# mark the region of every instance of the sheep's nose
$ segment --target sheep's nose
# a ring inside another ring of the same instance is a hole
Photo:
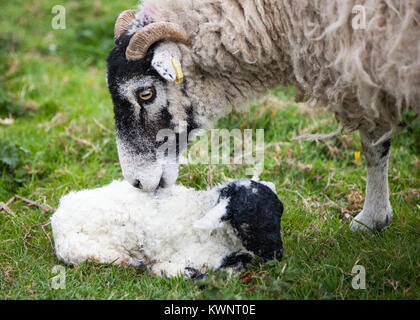
[[[135,188],[142,189],[142,187],[143,187],[141,183],[137,178],[135,181],[134,179],[133,185]]]

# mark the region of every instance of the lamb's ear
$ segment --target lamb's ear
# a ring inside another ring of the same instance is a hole
[[[224,223],[223,221],[223,217],[227,215],[227,211],[228,199],[221,199],[216,206],[211,209],[204,217],[199,220],[195,222],[193,226],[198,229],[212,230],[215,229],[222,227]]]
[[[274,183],[265,181],[260,181],[258,182],[268,187],[275,193],[276,193],[276,187]]]
[[[183,79],[182,71],[180,63],[180,58],[181,54],[178,48],[174,43],[167,42],[161,44],[156,47],[152,61],[152,67],[166,80],[170,82],[181,83]]]

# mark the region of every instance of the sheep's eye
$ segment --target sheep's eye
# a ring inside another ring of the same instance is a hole
[[[148,101],[152,99],[154,95],[154,90],[152,88],[148,88],[148,89],[143,90],[138,93],[138,96],[141,101]]]

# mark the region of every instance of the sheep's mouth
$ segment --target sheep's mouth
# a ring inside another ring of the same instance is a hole
[[[160,179],[159,183],[155,190],[154,191],[168,187],[168,185],[163,177],[163,175]],[[132,186],[140,190],[143,190],[143,186],[140,180],[136,179],[133,183]]]
[[[166,188],[168,186],[164,178],[162,176],[157,187],[157,189],[162,188]]]
[[[160,190],[164,189],[169,186],[168,185],[163,177],[162,176],[158,185],[154,191],[154,194],[157,194]]]
[[[141,182],[137,179],[136,179],[133,184],[133,188],[134,187],[141,190],[143,188]]]

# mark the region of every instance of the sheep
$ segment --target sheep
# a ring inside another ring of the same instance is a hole
[[[219,270],[242,271],[252,260],[256,253],[262,260],[281,259],[283,252],[282,241],[280,231],[283,206],[273,190],[274,185],[267,182],[260,183],[246,179],[242,179],[223,184],[206,191],[198,191],[178,185],[174,185],[168,188],[161,188],[154,193],[147,193],[135,188],[126,181],[117,180],[101,188],[72,192],[61,198],[59,206],[51,219],[56,254],[59,260],[71,265],[77,265],[88,260],[104,263],[112,263],[124,266],[131,266],[145,270],[155,275],[175,276],[181,274],[192,277],[203,277],[209,269]]]
[[[115,45],[107,58],[107,80],[114,106],[118,153],[124,177],[136,187],[149,191],[174,184],[178,175],[178,157],[166,157],[157,151],[163,142],[156,138],[161,129],[172,129],[178,134],[189,133],[199,128],[210,128],[215,121],[234,108],[241,108],[249,99],[257,97],[278,86],[295,86],[298,100],[307,100],[316,106],[323,105],[334,114],[339,123],[337,134],[342,130],[359,130],[367,165],[366,195],[363,209],[350,223],[351,231],[381,229],[391,221],[392,215],[388,185],[388,163],[392,135],[398,131],[403,113],[410,109],[420,113],[420,0],[306,0],[298,1],[274,0],[145,0],[138,10],[127,10],[120,14],[115,25]],[[366,25],[353,29],[354,8],[363,9]],[[182,152],[186,145],[179,145],[177,151]],[[326,138],[332,134],[306,138]]]

